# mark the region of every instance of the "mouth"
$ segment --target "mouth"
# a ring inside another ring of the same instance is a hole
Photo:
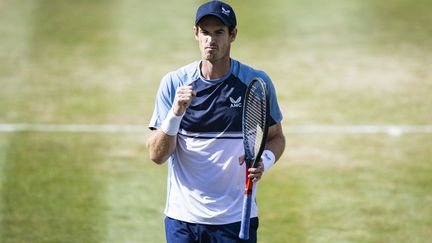
[[[204,49],[214,50],[218,49],[217,46],[209,46]]]

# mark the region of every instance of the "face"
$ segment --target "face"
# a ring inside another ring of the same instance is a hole
[[[230,54],[230,48],[231,44],[235,39],[237,31],[235,28],[230,34],[228,27],[223,24],[217,17],[213,16],[207,16],[202,19],[194,29],[195,37],[199,44],[200,52],[201,50],[202,59],[209,61],[213,63],[222,60],[229,60]]]

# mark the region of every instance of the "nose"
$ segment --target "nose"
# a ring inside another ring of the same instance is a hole
[[[207,42],[211,44],[215,43],[215,39],[213,35],[208,35]]]

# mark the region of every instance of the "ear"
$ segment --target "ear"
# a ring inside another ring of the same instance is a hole
[[[196,40],[198,40],[199,27],[198,26],[194,26],[194,35]]]
[[[237,28],[235,28],[229,33],[230,37],[230,41],[231,43],[234,42],[235,38],[236,40],[237,32]]]

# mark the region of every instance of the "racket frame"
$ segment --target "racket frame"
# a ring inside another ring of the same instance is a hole
[[[264,150],[268,131],[269,104],[269,95],[268,91],[267,86],[263,79],[257,77],[253,79],[247,88],[245,97],[244,102],[242,118],[242,123],[243,140],[245,151],[246,177],[246,182],[244,194],[243,207],[242,212],[241,225],[239,234],[239,238],[245,240],[249,239],[250,218],[252,203],[253,187],[254,183],[252,179],[249,178],[249,169],[256,167],[258,163]],[[262,86],[264,93],[265,103],[264,123],[262,139],[258,152],[255,156],[251,155],[249,148],[249,143],[247,137],[245,117],[246,117],[246,111],[248,104],[250,94],[253,87],[257,82]]]

